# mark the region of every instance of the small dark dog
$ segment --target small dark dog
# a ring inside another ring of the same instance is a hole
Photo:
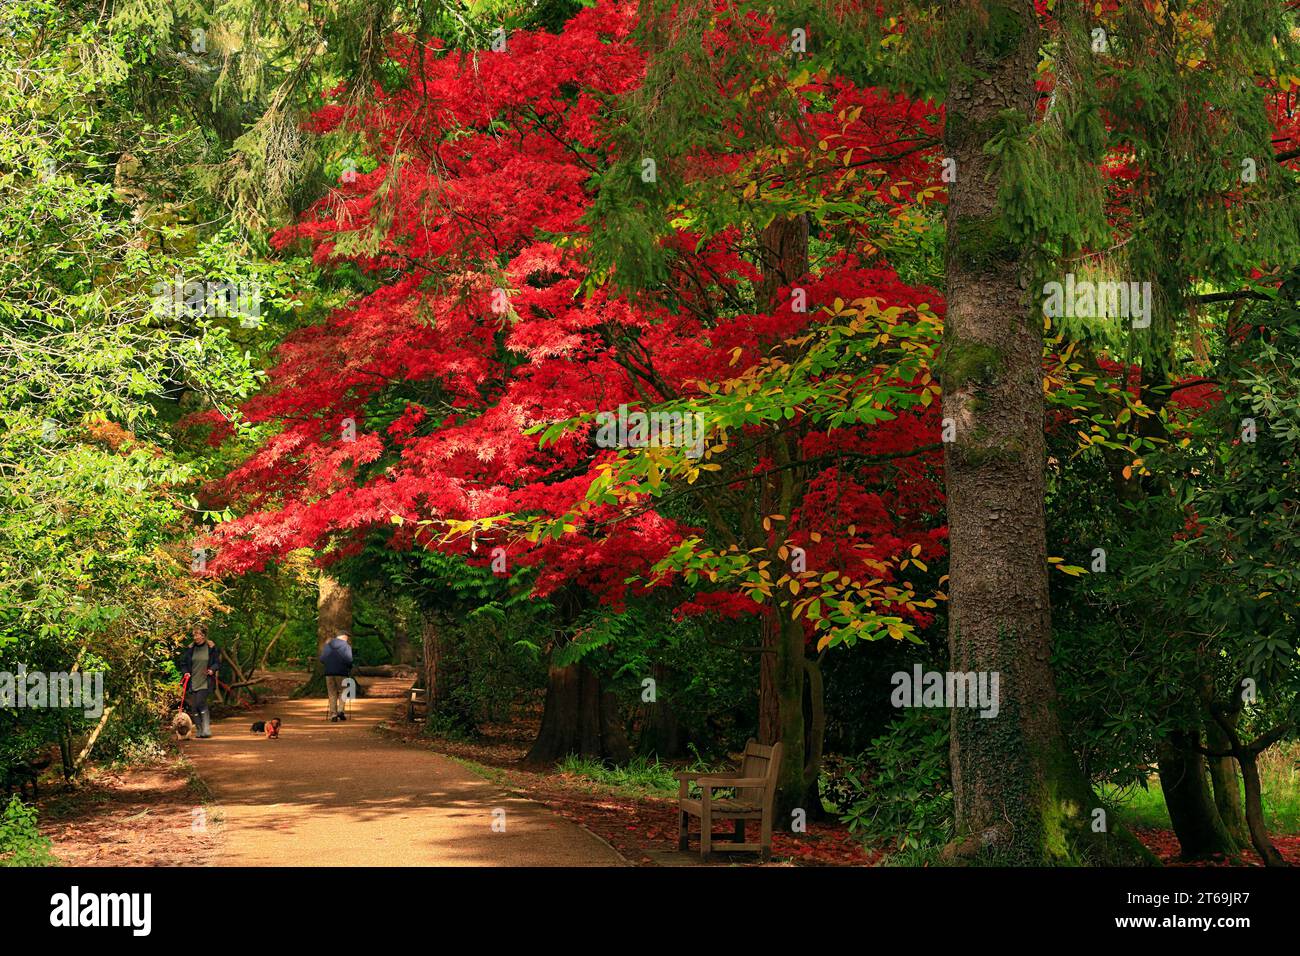
[[[31,800],[35,800],[39,796],[37,780],[41,771],[51,765],[51,759],[49,755],[10,765],[4,772],[4,789],[7,796],[16,786],[20,797],[24,797],[29,786],[31,791]]]
[[[280,732],[281,722],[281,718],[273,718],[268,721],[258,721],[253,723],[250,728],[250,732],[255,734],[264,733],[268,739],[273,739],[278,738]]]

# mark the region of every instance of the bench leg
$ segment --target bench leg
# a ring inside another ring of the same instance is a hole
[[[689,836],[688,832],[689,816],[685,811],[678,811],[679,820],[679,826],[678,843],[680,851],[687,851],[689,844]]]
[[[760,843],[761,849],[760,854],[763,862],[769,862],[771,858],[772,834],[772,819],[771,812],[764,812],[761,819],[760,836]]]
[[[707,863],[711,857],[712,834],[712,824],[711,815],[706,805],[701,821],[701,826],[700,845],[702,860]]]
[[[733,842],[740,843],[745,843],[745,820],[739,819],[734,822],[734,833]]]

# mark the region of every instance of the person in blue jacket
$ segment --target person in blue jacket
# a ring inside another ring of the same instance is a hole
[[[353,653],[348,635],[341,633],[324,645],[319,657],[323,665],[329,701],[329,720],[334,721],[347,720],[344,703],[345,681],[350,675],[353,663]]]

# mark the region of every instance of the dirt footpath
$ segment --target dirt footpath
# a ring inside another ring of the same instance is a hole
[[[375,725],[395,712],[392,697],[352,701],[347,722],[331,723],[325,719],[325,700],[271,701],[263,711],[213,723],[213,738],[184,742],[184,751],[212,795],[212,810],[220,828],[216,865],[289,866],[609,866],[626,865],[619,855],[596,836],[536,803],[507,793],[445,756],[385,738],[374,731]],[[281,739],[271,740],[249,733],[249,724],[272,714],[284,720]]]

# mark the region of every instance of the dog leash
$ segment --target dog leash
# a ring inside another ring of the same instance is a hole
[[[187,672],[184,676],[183,684],[180,695],[180,701],[178,707],[178,711],[184,708],[186,694],[187,688],[190,681],[191,675]]]

